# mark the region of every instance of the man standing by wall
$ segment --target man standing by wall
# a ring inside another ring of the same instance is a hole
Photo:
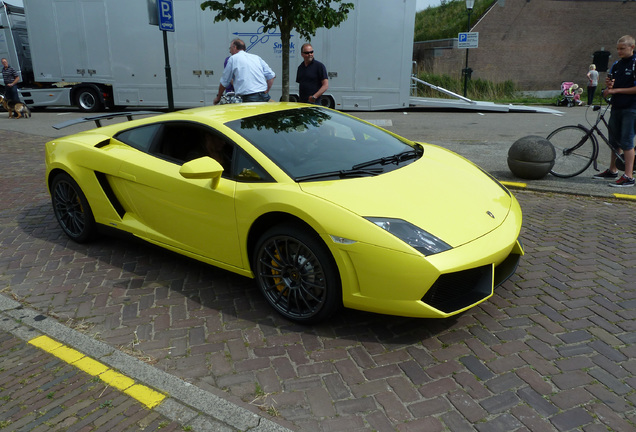
[[[220,81],[218,94],[214,100],[215,105],[219,103],[225,89],[232,83],[236,94],[241,97],[243,102],[266,102],[270,100],[269,92],[274,82],[275,74],[265,61],[256,55],[247,53],[245,43],[240,39],[235,39],[231,42],[229,50],[231,55],[224,69],[223,75]]]
[[[298,66],[296,80],[299,85],[299,92],[300,102],[316,104],[321,104],[321,97],[328,88],[328,77],[325,65],[314,59],[314,50],[310,43],[304,43],[301,48],[301,54],[303,57],[303,62]]]
[[[5,89],[5,96],[8,100],[19,101],[18,91],[16,86],[20,78],[20,76],[16,70],[8,64],[8,60],[2,57],[1,62],[3,66],[2,72]]]

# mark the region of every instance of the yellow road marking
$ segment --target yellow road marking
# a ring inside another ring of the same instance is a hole
[[[166,396],[146,386],[138,384],[134,384],[123,392],[140,401],[144,401],[143,403],[150,407],[153,407],[161,403]]]
[[[503,185],[511,187],[524,188],[528,187],[527,186],[527,183],[516,182],[504,181],[500,181]]]
[[[525,188],[527,187],[527,183],[517,182],[503,181],[499,182],[507,187],[518,188]],[[636,200],[636,195],[623,194],[617,193],[613,193],[615,194],[611,194],[616,198],[621,199],[633,200]]]
[[[54,355],[67,363],[72,364],[81,359],[85,356],[80,352],[71,348],[70,348],[63,345],[50,351],[50,353]]]
[[[632,200],[636,200],[636,195],[632,195],[615,193],[616,194],[613,194],[616,198]]]
[[[123,391],[135,384],[133,379],[112,370],[109,370],[100,375],[100,378],[106,382],[110,385],[122,391]]]
[[[85,357],[73,363],[73,365],[77,367],[83,371],[93,376],[97,376],[107,371],[109,368],[105,365],[89,357]]]
[[[57,348],[61,347],[62,344],[52,339],[45,336],[41,336],[30,340],[29,343],[48,352],[50,352]]]
[[[126,376],[111,369],[102,363],[91,358],[72,348],[66,346],[44,335],[31,339],[28,343],[45,351],[76,367],[90,375],[98,377],[104,382],[136,399],[150,409],[158,405],[165,399],[165,395],[150,388],[144,385],[136,384],[134,380]]]

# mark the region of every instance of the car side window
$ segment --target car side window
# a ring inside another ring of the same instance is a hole
[[[234,145],[228,142],[226,139],[219,135],[206,130],[201,130],[194,140],[197,144],[190,147],[190,150],[186,153],[184,161],[186,162],[205,156],[213,158],[223,167],[225,175],[229,177],[234,149]]]
[[[168,122],[163,124],[162,131],[153,151],[157,156],[177,164],[182,164],[198,158],[208,156],[218,161],[223,168],[223,177],[231,177],[231,169],[235,145],[223,136],[211,129],[191,122]]]
[[[151,147],[161,127],[161,124],[154,124],[126,130],[117,134],[114,138],[132,147],[145,152],[150,152]]]
[[[233,178],[238,181],[247,182],[274,182],[273,178],[257,163],[243,151],[241,150],[236,153],[236,174]]]
[[[148,125],[124,131],[116,135],[116,139],[139,150],[159,157],[175,164],[181,164],[200,157],[209,156],[218,161],[224,169],[223,177],[245,182],[272,182],[273,178],[257,163],[242,150],[239,150],[235,144],[212,130],[193,123],[179,122],[169,122],[165,123]]]

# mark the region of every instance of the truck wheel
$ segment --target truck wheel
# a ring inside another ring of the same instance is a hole
[[[335,108],[335,102],[332,96],[330,95],[323,96],[321,99],[321,105],[328,108]]]
[[[96,90],[92,88],[83,88],[78,91],[76,97],[76,104],[81,111],[88,112],[95,112],[103,108],[101,100]]]

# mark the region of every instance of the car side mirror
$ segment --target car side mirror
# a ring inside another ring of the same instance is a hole
[[[204,156],[185,163],[181,167],[179,171],[180,175],[188,179],[212,179],[212,190],[217,187],[223,171],[223,168],[219,162],[212,158],[207,156]]]

